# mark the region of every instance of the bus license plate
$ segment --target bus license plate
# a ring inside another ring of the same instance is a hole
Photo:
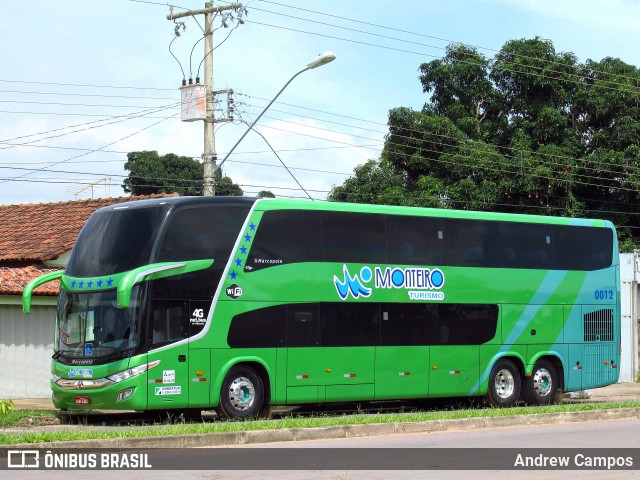
[[[82,405],[86,405],[90,403],[90,398],[87,396],[76,396],[75,399],[75,404]]]

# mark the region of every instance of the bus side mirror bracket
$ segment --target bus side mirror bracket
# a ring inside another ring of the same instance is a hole
[[[64,273],[64,270],[59,270],[44,274],[31,280],[24,288],[22,296],[23,310],[25,314],[30,314],[31,305],[32,293],[34,289],[43,284],[60,279]]]
[[[178,262],[166,262],[146,265],[127,272],[122,278],[118,284],[117,289],[117,300],[118,308],[123,309],[129,307],[131,294],[134,285],[143,281],[159,279],[205,269],[210,267],[214,262],[213,258],[203,260],[194,260]]]

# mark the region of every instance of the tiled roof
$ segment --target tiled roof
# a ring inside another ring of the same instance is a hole
[[[0,205],[0,295],[21,295],[25,285],[33,278],[56,269],[47,268],[43,262],[54,259],[72,248],[76,238],[91,214],[99,208],[119,203],[135,200],[176,196],[178,194],[162,194],[158,195],[122,197],[36,204]],[[59,281],[46,283],[32,292],[37,295],[57,295],[59,290]]]
[[[43,274],[54,271],[57,269],[41,268],[30,266],[16,268],[0,267],[0,295],[22,295],[23,289],[29,281]],[[59,292],[59,281],[45,283],[33,291],[33,295],[57,295]]]
[[[162,195],[127,197],[107,198],[62,202],[34,204],[0,205],[0,262],[41,262],[54,259],[63,253],[71,249],[82,227],[94,211],[102,207],[133,200],[166,197],[175,195],[160,194]]]

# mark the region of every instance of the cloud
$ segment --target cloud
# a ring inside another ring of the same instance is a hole
[[[574,25],[579,24],[586,28],[594,30],[612,30],[618,32],[624,30],[633,31],[635,35],[640,28],[640,3],[635,0],[565,0],[561,1],[553,0],[502,0],[502,2],[516,8],[520,8],[549,19],[564,21]]]

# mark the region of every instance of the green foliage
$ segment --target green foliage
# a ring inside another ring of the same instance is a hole
[[[264,190],[262,191],[260,191],[257,195],[258,198],[276,198],[274,194],[270,191]]]
[[[401,205],[407,194],[402,187],[403,183],[402,178],[394,172],[390,165],[385,162],[378,162],[373,159],[362,165],[355,168],[355,177],[349,178],[342,186],[334,187],[329,196],[331,200],[336,201],[354,203],[361,203],[384,204]]]
[[[180,195],[200,196],[203,192],[203,165],[199,162],[190,157],[180,156],[171,153],[161,156],[155,151],[143,151],[128,153],[124,168],[130,172],[122,184],[124,191],[136,195],[145,195],[176,192]],[[227,195],[240,196],[244,193],[229,177],[223,176],[219,169],[215,174],[216,190],[216,195]]]
[[[430,95],[421,112],[400,106],[389,111],[389,130],[381,158],[356,168],[354,176],[333,189],[329,199],[350,202],[382,203],[564,216],[605,218],[614,222],[625,241],[625,249],[640,243],[640,216],[637,211],[640,198],[640,69],[610,56],[600,61],[589,60],[581,64],[572,53],[557,52],[551,41],[537,38],[508,41],[491,60],[470,46],[450,45],[443,58],[422,64],[419,78],[424,92]]]
[[[240,186],[235,184],[230,177],[224,176],[219,168],[214,174],[215,188],[215,196],[242,196],[243,192]]]
[[[6,416],[11,412],[14,410],[14,405],[12,401],[10,400],[0,400],[0,416]]]
[[[640,250],[640,240],[627,235],[626,236],[622,235],[620,240],[619,247],[620,253],[632,253],[637,250]]]

